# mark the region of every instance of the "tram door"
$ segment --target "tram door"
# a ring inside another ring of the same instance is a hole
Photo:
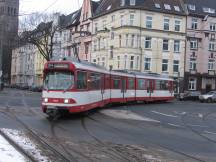
[[[127,93],[126,82],[126,77],[121,77],[121,91],[123,102],[126,102],[125,95],[126,91]]]
[[[150,98],[153,96],[154,92],[154,80],[147,80],[147,93]]]

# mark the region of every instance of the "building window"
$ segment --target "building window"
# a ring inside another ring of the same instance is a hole
[[[179,20],[175,20],[175,31],[180,31],[180,29],[181,21]]]
[[[208,70],[214,70],[214,60],[209,60],[208,63]]]
[[[214,14],[215,13],[215,9],[210,8],[206,7],[203,7],[203,12],[208,13]]]
[[[169,40],[168,39],[164,39],[163,42],[163,51],[168,51],[169,49]]]
[[[171,10],[171,8],[169,4],[164,4],[164,8],[167,10]]]
[[[137,71],[139,67],[139,60],[140,62],[139,57],[138,55],[136,58],[136,67]]]
[[[102,22],[103,30],[107,29],[106,28],[106,20],[103,20]]]
[[[89,50],[89,43],[85,43],[85,54],[88,54]]]
[[[117,56],[117,68],[120,69],[120,56]]]
[[[130,14],[130,26],[133,26],[134,24],[134,14]]]
[[[111,15],[113,16],[111,18],[113,23],[115,20],[115,15]]]
[[[94,51],[98,50],[97,49],[97,41],[95,39],[94,44]]]
[[[196,59],[192,58],[190,60],[190,70],[196,70]]]
[[[112,46],[110,46],[110,59],[113,59],[113,51],[114,47]]]
[[[192,78],[190,78],[189,81],[189,90],[196,90],[196,79]]]
[[[167,72],[168,70],[168,59],[163,59],[162,62],[162,72]]]
[[[134,69],[134,56],[131,56],[130,59],[130,68],[131,70]]]
[[[136,35],[132,35],[131,38],[131,47],[134,47],[134,42],[135,38],[134,40],[135,36]]]
[[[164,18],[164,30],[169,30],[169,20],[170,22],[169,18]]]
[[[174,6],[175,11],[180,12],[180,7],[178,6]]]
[[[191,30],[192,29],[196,30],[198,27],[198,19],[194,18],[192,18],[191,26]]]
[[[130,5],[132,6],[133,5],[134,6],[136,2],[136,0],[130,0]]]
[[[190,49],[197,49],[198,47],[198,43],[196,39],[194,39],[190,41]]]
[[[124,6],[125,4],[125,0],[120,0],[120,6]]]
[[[211,23],[210,26],[210,30],[212,31],[216,31],[216,24],[215,23]]]
[[[161,7],[159,3],[155,3],[155,8],[160,9]]]
[[[179,61],[178,60],[174,60],[173,63],[173,72],[176,72],[174,73],[179,72]]]
[[[188,9],[191,10],[195,11],[196,8],[195,5],[188,4]]]
[[[121,14],[120,19],[121,26],[124,26],[124,15],[122,15]]]
[[[145,60],[145,65],[144,63],[145,67],[144,65],[144,70],[149,71],[151,70],[151,58],[145,58],[144,62]]]
[[[146,37],[145,40],[145,48],[147,49],[151,49],[151,42],[152,38],[150,37]]]
[[[122,37],[123,36],[119,35],[119,47],[122,47]]]
[[[111,40],[114,40],[115,36],[115,33],[113,32],[111,32]]]
[[[102,57],[101,65],[104,67],[105,67],[105,57]]]
[[[209,42],[209,51],[214,51],[215,50],[215,46],[214,42]]]
[[[128,47],[128,40],[129,36],[130,35],[126,34],[126,47]]]
[[[99,24],[95,23],[95,29],[94,27],[95,33],[98,31],[98,25]]]
[[[146,28],[151,29],[152,27],[152,17],[151,16],[147,16],[146,19]]]
[[[124,58],[124,69],[127,69],[127,55],[125,55]]]
[[[180,51],[180,40],[174,40],[174,52],[179,53]]]

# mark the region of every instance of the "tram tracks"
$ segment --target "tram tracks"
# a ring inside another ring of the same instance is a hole
[[[206,162],[206,161],[202,159],[192,155],[186,153],[170,147],[168,146],[167,146],[157,143],[154,141],[144,137],[142,137],[151,144],[155,146],[157,146],[161,148],[165,149],[169,151],[185,157],[190,159],[193,160],[201,162]],[[124,132],[124,130],[120,129],[101,120],[96,119],[92,117],[88,116],[88,120],[89,119],[97,123],[103,124],[102,125],[113,129],[124,134],[125,137],[127,132]],[[142,128],[143,130],[143,127],[135,126],[137,125],[132,124],[129,122],[125,120],[124,122],[137,128]]]
[[[63,153],[59,151],[48,143],[48,142],[40,137],[37,133],[21,120],[12,112],[2,112],[1,110],[1,114],[2,113],[12,120],[14,120],[20,124],[28,133],[29,135],[30,133],[31,138],[32,138],[45,149],[48,150],[50,150],[52,154],[54,154],[59,161],[66,162],[71,162],[71,160],[66,157]],[[31,160],[34,162],[37,160],[33,157],[31,157]],[[28,155],[29,157],[32,155]],[[33,159],[35,160],[32,160]]]

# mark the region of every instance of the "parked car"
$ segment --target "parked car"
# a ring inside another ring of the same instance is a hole
[[[183,93],[180,93],[179,100],[183,101],[184,100],[199,100],[199,96],[202,94],[198,91],[187,91]]]
[[[40,86],[32,85],[29,89],[30,91],[37,92],[42,92],[42,86]]]
[[[199,98],[200,102],[209,102],[207,103],[215,102],[216,100],[216,91],[211,91],[206,94],[200,95]]]

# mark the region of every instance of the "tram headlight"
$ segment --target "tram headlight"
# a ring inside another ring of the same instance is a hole
[[[65,99],[64,102],[66,104],[70,103],[69,102],[69,99]]]
[[[44,98],[44,102],[48,103],[46,102],[48,102],[48,98]]]

